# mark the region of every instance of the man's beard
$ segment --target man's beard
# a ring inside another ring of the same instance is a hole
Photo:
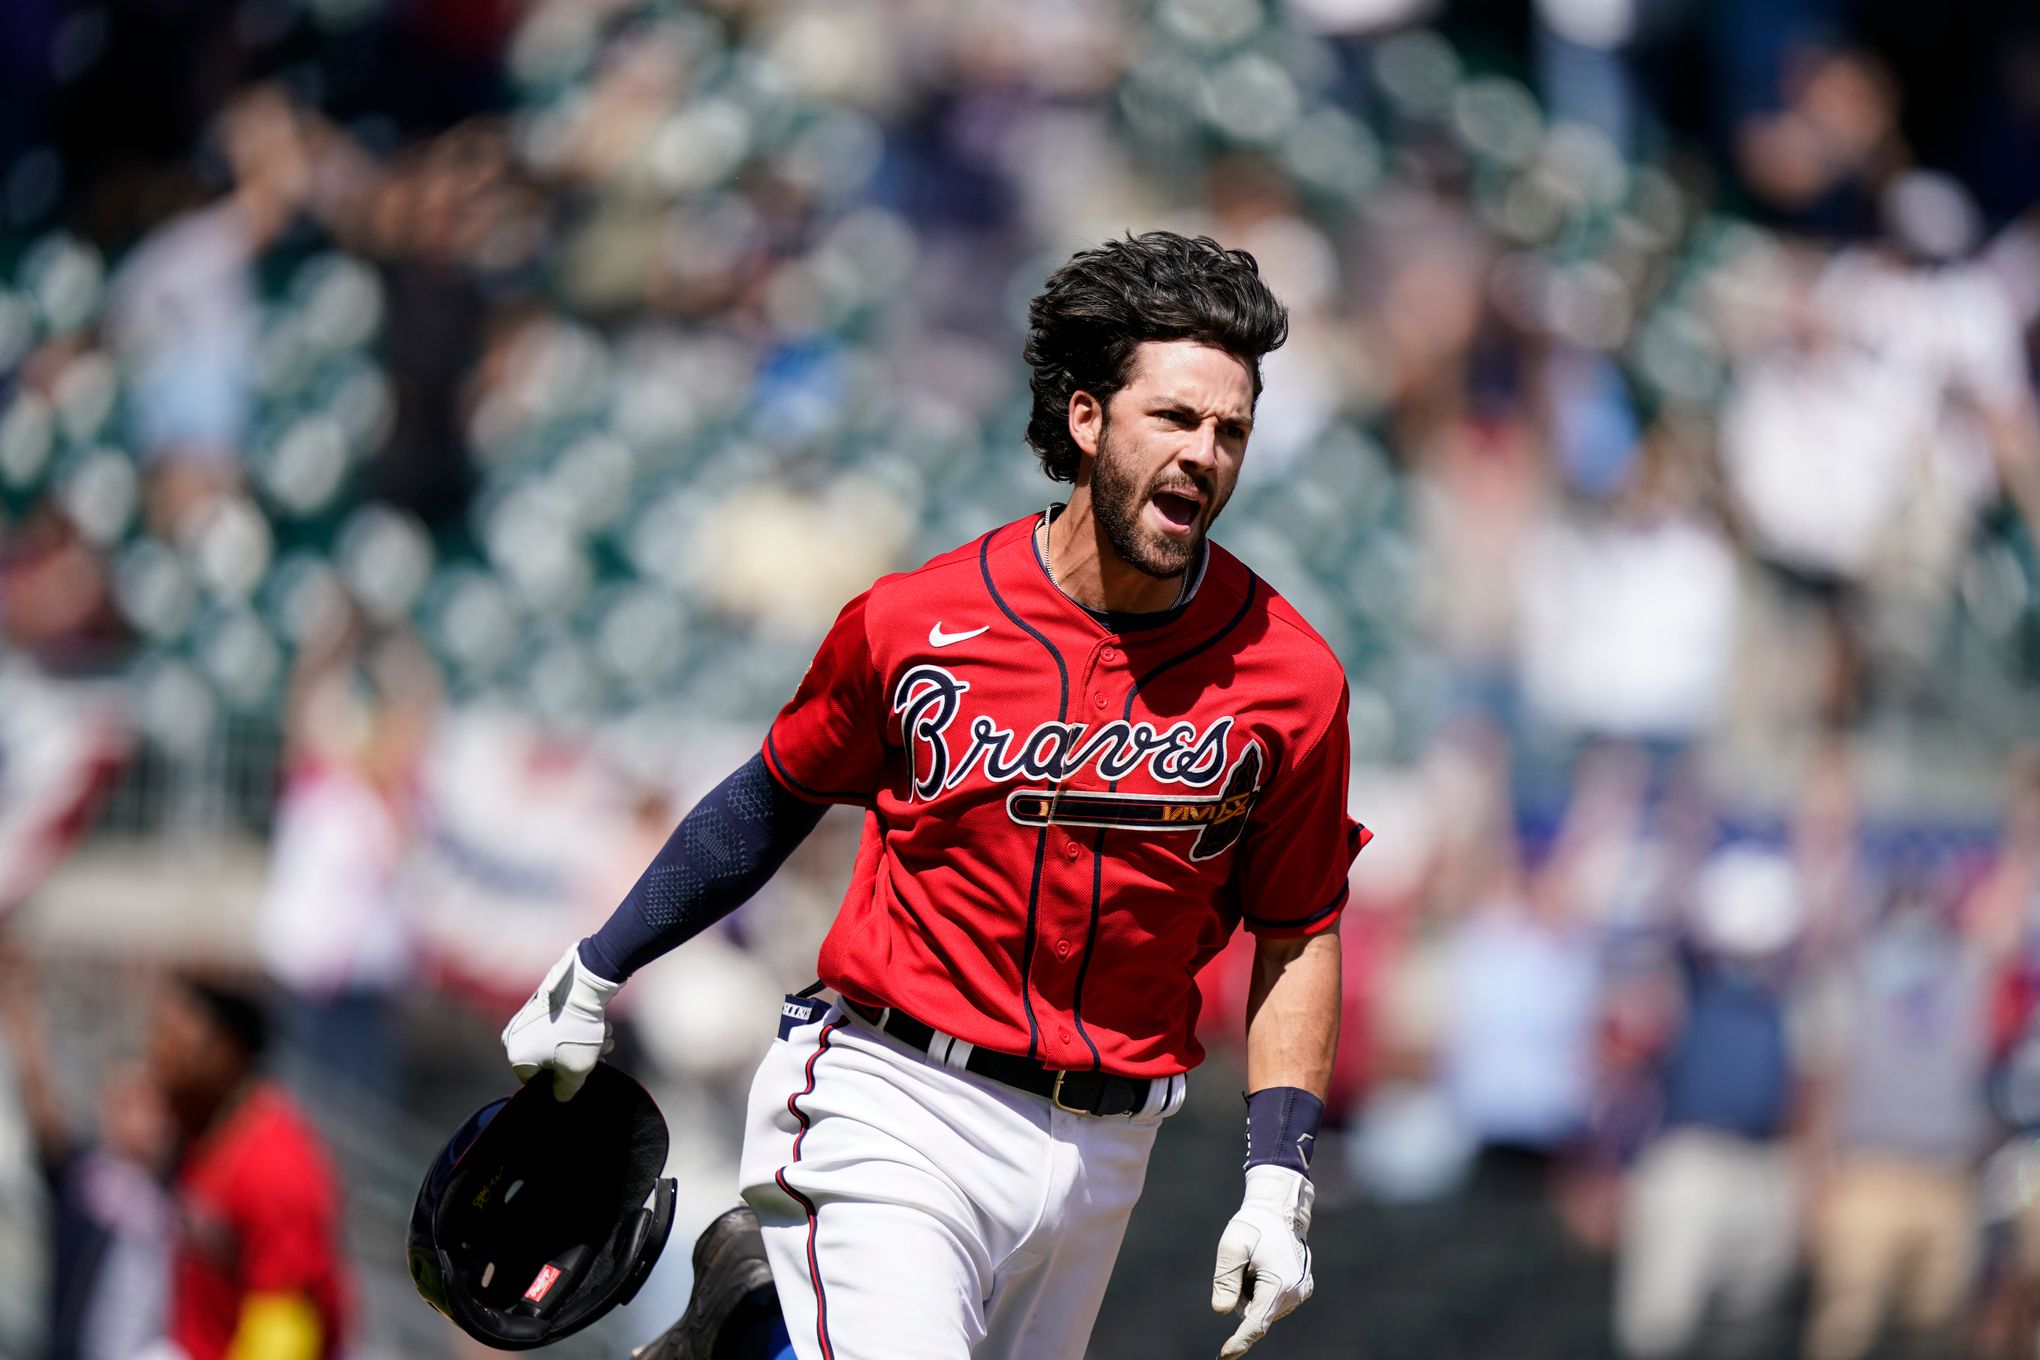
[[[1157,490],[1195,480],[1170,467],[1146,483],[1136,483],[1121,461],[1112,456],[1109,422],[1101,432],[1099,452],[1094,464],[1091,487],[1092,510],[1118,558],[1151,578],[1164,579],[1179,575],[1191,566],[1202,546],[1210,523],[1222,507],[1212,486],[1201,483],[1200,521],[1188,541],[1178,542],[1160,535],[1143,523],[1142,511]]]

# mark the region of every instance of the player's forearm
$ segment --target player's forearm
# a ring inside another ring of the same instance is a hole
[[[580,945],[581,961],[598,976],[618,983],[642,965],[666,953],[737,909],[764,885],[819,822],[826,809],[788,794],[770,775],[761,756],[755,756],[702,799],[681,822],[608,921]]]
[[[1275,1087],[1296,1087],[1323,1099],[1328,1090],[1338,1036],[1340,1004],[1340,947],[1337,927],[1306,939],[1264,939],[1258,942],[1247,1012],[1247,1074],[1249,1092]]]

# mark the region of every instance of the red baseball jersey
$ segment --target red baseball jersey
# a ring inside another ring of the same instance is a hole
[[[301,1295],[319,1314],[324,1358],[341,1354],[350,1285],[341,1254],[341,1213],[338,1183],[308,1122],[278,1087],[263,1082],[248,1093],[238,1107],[189,1151],[174,1177],[179,1227],[172,1260],[168,1336],[190,1360],[216,1360],[229,1354],[246,1301],[253,1295],[276,1293]]]
[[[1328,929],[1346,901],[1348,866],[1368,834],[1345,813],[1349,758],[1346,688],[1341,663],[1291,606],[1222,548],[1210,544],[1195,593],[1174,613],[1117,631],[1056,586],[1035,543],[1036,514],[906,573],[883,578],[844,608],[764,742],[767,763],[781,784],[799,797],[866,807],[863,838],[847,897],[820,950],[819,977],[847,998],[894,1008],[975,1045],[1061,1067],[1148,1077],[1180,1073],[1198,1063],[1196,974],[1242,923],[1259,935],[1303,935]]]

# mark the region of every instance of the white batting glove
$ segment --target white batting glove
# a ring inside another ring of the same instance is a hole
[[[596,976],[579,959],[577,943],[549,970],[535,992],[507,1024],[501,1036],[511,1067],[520,1081],[527,1081],[543,1069],[552,1069],[553,1095],[562,1102],[571,1099],[580,1089],[600,1057],[613,1049],[612,1027],[604,1016],[605,1006],[622,985]]]
[[[1315,1192],[1308,1177],[1282,1166],[1258,1165],[1246,1169],[1244,1201],[1223,1232],[1218,1246],[1212,1297],[1214,1313],[1244,1312],[1243,1322],[1219,1352],[1220,1360],[1234,1360],[1260,1341],[1273,1323],[1307,1300],[1314,1290],[1307,1238]]]

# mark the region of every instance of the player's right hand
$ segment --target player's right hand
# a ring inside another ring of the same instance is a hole
[[[600,1057],[613,1049],[612,1027],[603,1014],[607,1003],[622,986],[593,974],[580,960],[577,943],[548,972],[532,996],[507,1024],[501,1036],[511,1066],[520,1081],[527,1081],[543,1069],[551,1069],[554,1098],[567,1101],[577,1093]]]

